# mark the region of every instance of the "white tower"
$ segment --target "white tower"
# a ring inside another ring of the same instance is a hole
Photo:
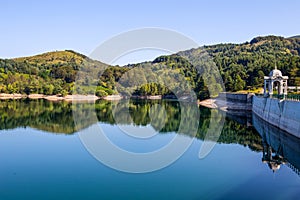
[[[269,76],[264,76],[264,96],[272,96],[273,94],[274,89],[276,90],[278,95],[287,95],[288,86],[287,82],[288,78],[288,76],[282,76],[282,72],[280,70],[279,71],[275,65],[275,69],[270,72]]]

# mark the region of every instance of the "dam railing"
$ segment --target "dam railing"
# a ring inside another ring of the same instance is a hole
[[[271,98],[282,100],[285,99],[285,100],[296,101],[300,101],[300,94],[296,94],[280,95],[274,94],[271,96],[268,97]],[[256,93],[256,96],[261,97],[265,96],[261,94],[257,95]]]
[[[289,100],[296,101],[300,101],[300,95],[298,94],[299,95],[290,94],[286,96],[286,99]]]

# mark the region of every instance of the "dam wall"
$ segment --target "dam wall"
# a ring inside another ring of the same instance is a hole
[[[219,109],[220,108],[221,110],[225,110],[233,112],[236,111],[240,112],[241,111],[251,111],[252,109],[252,97],[255,95],[251,93],[247,94],[237,93],[228,93],[224,92],[219,94],[217,98],[215,103]]]
[[[252,112],[253,112],[261,118],[267,122],[281,129],[286,131],[291,134],[299,138],[300,138],[300,103],[296,101],[285,100],[281,100],[269,98],[265,98],[256,96],[253,96],[252,103]]]
[[[247,94],[237,93],[233,93],[221,92],[223,93],[219,93],[218,98],[221,99],[226,100],[231,102],[235,102],[247,104],[252,104],[252,98],[253,94],[251,93]]]

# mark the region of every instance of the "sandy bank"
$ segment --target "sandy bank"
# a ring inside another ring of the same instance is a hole
[[[123,99],[123,97],[119,95],[109,95],[105,97],[102,97],[102,99],[107,100],[114,101],[115,100],[119,100]]]
[[[0,99],[4,99],[2,100],[9,99],[19,99],[23,98],[36,99],[45,99],[51,101],[63,101],[61,100],[70,101],[94,101],[99,99],[100,98],[94,95],[68,95],[64,97],[57,95],[52,95],[34,94],[27,95],[23,94],[6,94],[2,93],[1,95],[0,93]]]
[[[207,100],[199,101],[198,103],[199,105],[210,108],[218,108],[218,107],[215,102],[216,102],[216,99],[205,99]]]
[[[0,99],[16,99],[27,98],[27,95],[19,94],[7,94],[1,93],[0,95]]]

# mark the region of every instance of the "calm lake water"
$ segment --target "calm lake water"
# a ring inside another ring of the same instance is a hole
[[[82,115],[86,111],[93,110],[97,117],[97,121],[86,116],[78,123],[74,122],[72,111],[74,105],[63,102],[57,103],[40,100],[0,101],[0,199],[129,199],[276,199],[299,199],[300,193],[300,141],[276,128],[265,123],[255,116],[249,118],[241,116],[227,115],[222,132],[215,147],[205,158],[199,159],[199,151],[209,127],[211,117],[225,115],[219,111],[199,107],[199,126],[196,136],[188,150],[174,163],[160,170],[148,173],[137,174],[121,172],[110,168],[100,162],[86,150],[80,138],[80,131],[92,126],[101,126],[112,143],[126,150],[139,153],[153,151],[162,147],[177,136],[183,112],[192,112],[182,108],[179,102],[173,101],[130,101],[127,115],[118,112],[118,123],[112,113],[116,107],[122,111],[123,107],[115,102],[100,101],[95,104],[78,104],[76,108],[83,108]],[[137,139],[125,134],[120,127],[140,128],[142,135],[146,127],[157,133],[150,139]],[[192,137],[188,133],[180,134],[182,140]],[[189,126],[187,121],[183,126]]]

